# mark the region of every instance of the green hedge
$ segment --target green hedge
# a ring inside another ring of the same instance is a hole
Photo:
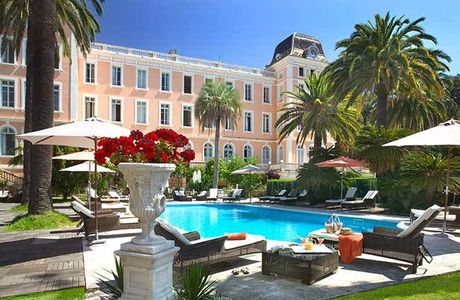
[[[275,195],[280,191],[284,189],[290,191],[293,189],[297,188],[297,183],[296,179],[272,179],[267,181],[266,195]]]
[[[377,188],[377,179],[373,177],[357,177],[359,178],[355,178],[349,179],[349,186],[352,186],[357,187],[357,191],[356,196],[358,197],[362,197],[370,190],[376,190]]]

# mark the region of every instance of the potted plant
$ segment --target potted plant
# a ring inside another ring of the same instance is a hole
[[[129,207],[132,213],[138,218],[142,233],[132,239],[132,243],[140,245],[152,245],[164,243],[164,238],[157,236],[154,231],[156,220],[165,210],[165,197],[163,193],[171,174],[175,169],[177,164],[183,162],[188,163],[196,157],[192,149],[183,149],[188,143],[188,138],[170,129],[158,129],[144,135],[140,130],[133,130],[129,136],[114,138],[105,138],[100,140],[95,155],[96,162],[103,165],[108,160],[119,167],[130,189],[130,203]]]

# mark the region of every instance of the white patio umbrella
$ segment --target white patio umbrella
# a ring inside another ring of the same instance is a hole
[[[62,155],[53,157],[53,160],[59,160],[80,161],[88,161],[88,186],[87,199],[90,199],[91,180],[91,162],[94,161],[94,151],[85,150],[85,151],[76,152]],[[88,201],[88,208],[91,209],[91,201]]]
[[[85,148],[96,149],[99,139],[106,137],[114,138],[122,136],[127,136],[130,134],[130,130],[103,120],[96,118],[90,118],[84,121],[79,121],[53,127],[37,131],[27,133],[17,136],[18,138],[26,140],[33,144],[44,145],[55,145],[72,146]],[[98,221],[97,204],[95,207],[95,237],[98,241]],[[95,179],[96,195],[97,193],[97,164],[95,164]]]
[[[382,145],[385,146],[395,146],[399,147],[406,146],[448,146],[448,165],[446,177],[445,203],[443,226],[443,234],[446,230],[446,222],[449,190],[451,165],[452,146],[456,145],[460,145],[460,120],[451,119],[434,127],[411,135],[389,143]]]
[[[232,174],[240,174],[244,175],[244,174],[248,175],[257,174],[263,174],[266,172],[264,171],[258,167],[251,164],[248,165],[243,167],[232,172]],[[249,197],[251,203],[252,200],[252,193],[251,189],[249,192]]]
[[[69,172],[88,172],[88,168],[91,172],[95,172],[96,168],[96,164],[92,164],[88,161],[83,163],[69,167],[60,170],[60,171]],[[116,172],[108,168],[101,166],[97,166],[97,172],[100,173],[114,173]]]

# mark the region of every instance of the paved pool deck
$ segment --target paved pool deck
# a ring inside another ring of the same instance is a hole
[[[434,261],[430,264],[424,263],[418,270],[417,274],[412,274],[407,264],[366,254],[361,256],[349,265],[340,263],[339,270],[334,274],[310,286],[302,284],[300,281],[284,277],[261,275],[261,254],[248,255],[230,263],[217,264],[211,267],[212,278],[219,281],[218,288],[222,295],[230,299],[241,300],[252,299],[256,300],[269,299],[327,299],[416,279],[460,270],[460,231],[454,232],[442,238],[434,227],[432,231],[426,231],[425,244],[434,257]],[[107,243],[100,245],[90,246],[83,240],[86,286],[90,291],[98,288],[97,275],[114,268],[113,252],[118,249],[120,244],[129,241],[138,230],[125,230],[104,233],[101,237],[105,239]],[[248,267],[250,273],[246,275],[232,275],[231,271],[236,268]],[[269,247],[279,242],[269,240]]]

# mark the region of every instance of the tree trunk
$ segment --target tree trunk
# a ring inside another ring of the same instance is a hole
[[[315,152],[320,150],[320,149],[322,145],[322,138],[321,134],[319,134],[315,132],[314,137],[314,148]]]
[[[387,128],[389,127],[388,113],[387,104],[389,94],[384,84],[381,83],[377,88],[376,92],[377,98],[376,113],[377,111],[377,118],[376,122],[378,127],[382,127]]]
[[[32,46],[29,53],[28,71],[32,77],[31,89],[31,114],[33,117],[31,129],[34,131],[48,128],[53,126],[53,85],[56,38],[55,33],[56,11],[56,0],[30,0],[30,13],[28,21],[28,36],[29,42]],[[53,147],[41,145],[32,145],[30,153],[30,191],[29,214],[40,214],[52,209],[51,192],[52,161]]]
[[[22,197],[22,203],[29,203],[30,199],[30,155],[31,143],[25,140],[23,142],[23,174]],[[32,72],[29,72],[27,67],[26,80],[26,85],[25,108],[24,133],[30,132],[32,127],[31,101],[32,89]],[[31,60],[29,58],[29,53],[32,52],[31,47],[34,45],[30,43],[30,39],[27,39],[27,47],[22,51],[26,50],[26,62]]]
[[[215,139],[214,152],[215,162],[214,171],[213,186],[214,188],[218,188],[219,176],[219,169],[220,165],[219,158],[219,152],[220,146],[219,148],[220,138],[220,126],[221,121],[219,119],[216,123],[215,134]]]

